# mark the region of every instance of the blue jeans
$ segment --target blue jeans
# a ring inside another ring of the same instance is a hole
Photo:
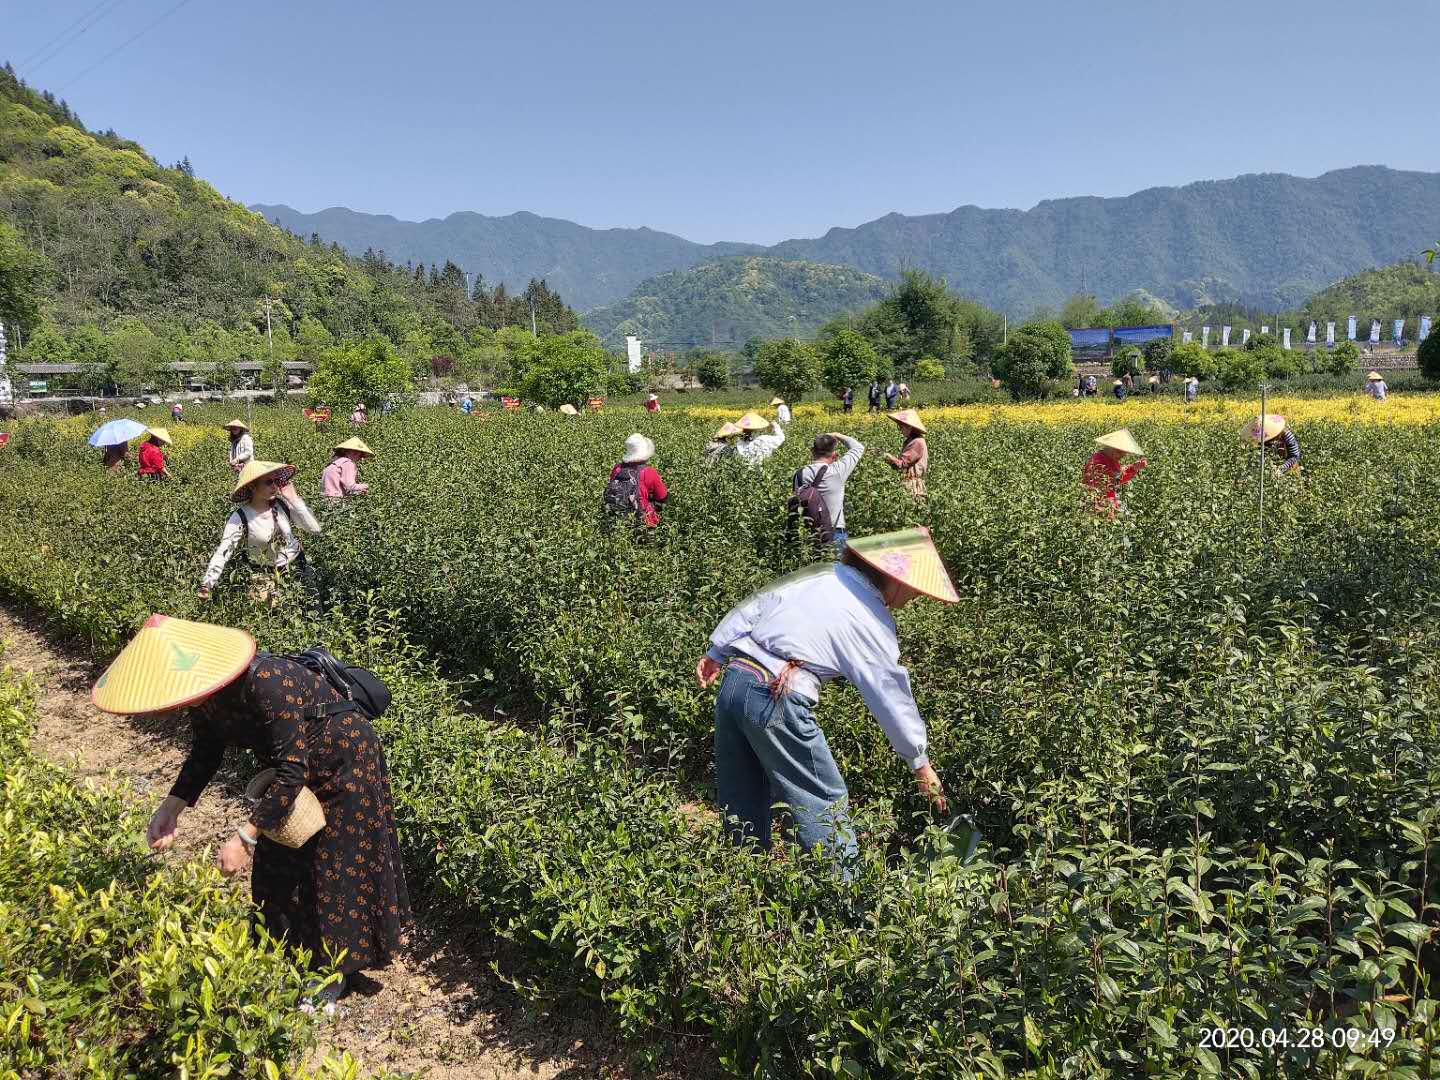
[[[834,545],[837,559],[843,555],[845,547],[848,541],[848,531],[841,529],[837,529],[832,531],[832,541]]]
[[[812,702],[796,692],[773,697],[768,683],[748,667],[732,664],[726,668],[717,700],[715,718],[715,752],[718,802],[726,819],[725,835],[732,844],[756,843],[767,851],[771,845],[773,804],[782,803],[788,808],[796,841],[807,851],[818,843],[840,866],[842,876],[849,877],[848,863],[858,851],[847,813],[848,792],[823,733],[813,718]]]

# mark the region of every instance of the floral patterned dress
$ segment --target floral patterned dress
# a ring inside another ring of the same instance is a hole
[[[255,851],[251,890],[269,932],[296,947],[311,949],[316,967],[344,951],[338,966],[344,974],[386,966],[397,951],[411,912],[394,821],[390,782],[381,744],[367,718],[357,710],[315,719],[304,716],[304,706],[342,700],[328,681],[289,659],[261,654],[248,673],[196,707],[192,715],[194,742],[171,793],[193,806],[214,775],[229,744],[252,749],[263,767],[276,768],[275,778],[250,818],[260,829],[272,829],[284,821],[301,786],[309,786],[323,807],[327,825],[298,850],[261,837]]]

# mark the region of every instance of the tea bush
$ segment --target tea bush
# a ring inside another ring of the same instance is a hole
[[[212,1077],[230,1075],[339,1079],[357,1074],[350,1055],[324,1061],[316,1072],[301,1063],[315,1040],[307,1019],[295,1009],[307,975],[290,955],[251,923],[252,910],[205,860],[163,866],[142,850],[143,817],[115,791],[79,785],[62,771],[33,757],[27,748],[34,708],[27,688],[7,669],[0,669],[0,759],[5,781],[0,793],[0,1077]]]
[[[236,589],[204,608],[192,593],[227,508],[223,438],[199,436],[171,455],[177,483],[155,486],[101,475],[89,452],[40,425],[19,431],[0,479],[0,587],[110,651],[153,609],[247,625],[275,648],[321,636],[382,668],[398,690],[384,729],[414,872],[603,997],[629,1032],[709,1030],[729,1067],[744,1074],[1088,1075],[1098,1071],[1331,1073],[1428,1065],[1436,1032],[1421,953],[1433,925],[1437,631],[1434,424],[1368,422],[1434,414],[1424,400],[1385,413],[1337,399],[1277,406],[1297,418],[1307,476],[1266,485],[1266,532],[1257,533],[1253,462],[1237,442],[1234,404],[1209,401],[1172,419],[1131,422],[1153,465],[1130,490],[1131,515],[1111,523],[1081,513],[1076,476],[1107,414],[1088,404],[938,414],[931,434],[931,498],[916,505],[884,466],[865,463],[852,479],[847,511],[853,533],[929,523],[963,599],[952,608],[922,602],[900,613],[901,639],[953,803],[977,810],[991,842],[984,861],[963,871],[946,863],[941,835],[912,819],[908,777],[851,690],[829,689],[820,716],[862,809],[865,860],[848,888],[791,855],[763,861],[725,850],[684,802],[709,769],[709,707],[690,674],[710,627],[745,592],[811,557],[782,540],[783,490],[820,423],[800,409],[786,444],[763,471],[700,467],[697,451],[717,422],[707,415],[460,416],[435,409],[370,424],[372,496],[323,511],[327,534],[306,544],[337,604],[324,626],[250,608]],[[625,434],[649,432],[674,497],[651,544],[598,522],[598,494]],[[307,494],[334,440],[286,413],[256,417],[260,453],[300,463]],[[1222,1024],[1292,1033],[1290,1047],[1202,1047],[1203,1030]],[[1394,1029],[1388,1046],[1297,1047],[1294,1031]],[[461,700],[478,692],[518,702],[532,719],[522,725],[479,719]],[[855,418],[861,439],[894,449],[894,426]]]

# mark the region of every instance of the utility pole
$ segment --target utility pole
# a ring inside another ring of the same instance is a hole
[[[530,313],[532,325],[532,337],[538,337],[534,299],[533,294],[528,297]]]

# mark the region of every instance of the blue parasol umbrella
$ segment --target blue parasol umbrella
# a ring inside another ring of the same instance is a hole
[[[88,441],[89,445],[96,447],[105,447],[126,443],[148,431],[146,426],[135,420],[127,418],[123,418],[107,422],[90,435]]]

